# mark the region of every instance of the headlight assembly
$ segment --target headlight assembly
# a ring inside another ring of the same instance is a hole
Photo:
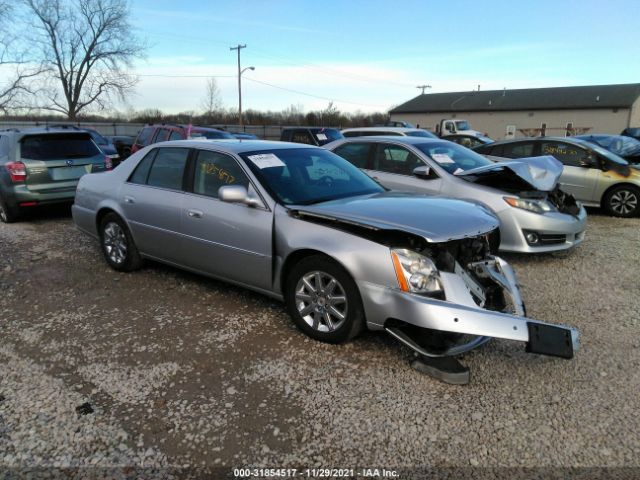
[[[391,255],[399,286],[402,291],[419,294],[430,295],[440,293],[443,289],[438,270],[432,260],[416,252],[405,249],[391,249]]]
[[[557,210],[550,204],[550,203],[544,200],[530,199],[526,199],[514,197],[503,197],[504,199],[510,206],[541,214]]]

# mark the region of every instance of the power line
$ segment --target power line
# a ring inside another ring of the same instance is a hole
[[[170,74],[141,74],[131,73],[129,74],[144,77],[150,77],[173,78],[235,78],[235,75],[192,75]]]
[[[363,106],[379,108],[388,108],[388,105],[377,105],[361,103],[349,101],[342,100],[321,96],[283,87],[251,78],[249,77],[243,77],[247,80],[264,85],[274,88],[306,96],[329,101],[332,102],[342,103]]]

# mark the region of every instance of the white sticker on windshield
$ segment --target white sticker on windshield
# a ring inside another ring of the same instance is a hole
[[[325,134],[321,133],[317,133],[316,136],[318,140],[323,140],[321,141],[327,140],[327,136]]]
[[[270,153],[268,154],[251,155],[247,157],[257,166],[257,167],[261,169],[277,167],[283,167],[286,165],[274,154]]]
[[[434,160],[441,164],[451,164],[456,162],[452,159],[446,154],[439,153],[435,153],[431,155]]]
[[[460,168],[457,168],[453,173],[454,175],[458,175],[459,174],[464,173],[464,170]]]

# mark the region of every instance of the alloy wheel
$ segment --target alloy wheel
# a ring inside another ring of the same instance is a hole
[[[295,292],[295,302],[298,313],[311,328],[320,332],[331,332],[337,330],[345,322],[348,310],[348,302],[344,288],[333,276],[321,271],[313,271],[302,276],[297,284]]]
[[[638,205],[638,198],[635,192],[628,190],[619,190],[614,193],[611,197],[610,202],[611,209],[616,213],[622,215],[628,215],[636,209]]]
[[[104,226],[103,243],[105,251],[109,259],[114,263],[120,265],[126,260],[127,252],[127,241],[125,233],[121,226],[114,222],[109,222]]]

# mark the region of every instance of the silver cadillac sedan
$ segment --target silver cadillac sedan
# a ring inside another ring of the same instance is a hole
[[[467,202],[388,191],[344,159],[322,148],[279,142],[223,140],[192,140],[154,144],[133,155],[112,172],[84,176],[80,181],[72,211],[76,226],[99,240],[105,259],[115,270],[130,271],[141,267],[143,259],[148,258],[242,286],[284,301],[297,327],[314,339],[335,343],[351,339],[364,329],[384,330],[425,358],[458,355],[495,337],[525,342],[529,352],[571,358],[577,345],[577,330],[528,319],[512,267],[492,253],[497,245],[497,219],[484,208]]]
[[[500,250],[513,252],[538,253],[570,249],[583,241],[586,227],[586,211],[571,196],[558,188],[558,179],[562,173],[562,164],[552,157],[529,159],[525,162],[513,161],[494,163],[480,155],[458,144],[440,139],[401,137],[369,137],[343,139],[328,144],[323,147],[341,156],[365,171],[388,188],[473,201],[491,210],[500,220]]]

